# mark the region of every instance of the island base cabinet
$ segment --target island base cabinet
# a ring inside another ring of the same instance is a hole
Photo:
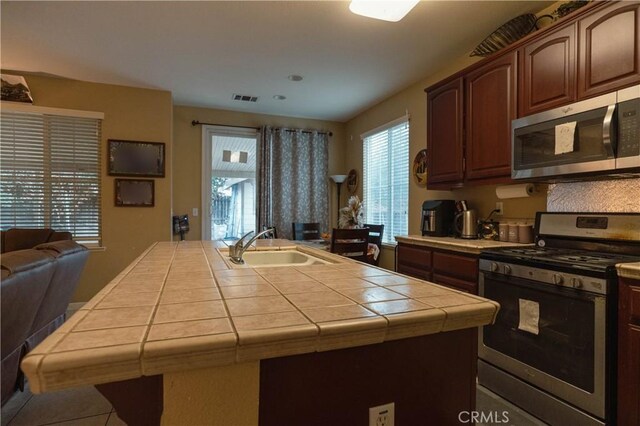
[[[368,425],[369,408],[389,403],[395,403],[395,425],[459,425],[458,417],[475,409],[476,389],[475,385],[476,371],[477,328],[466,329],[390,341],[372,345],[268,359],[216,367],[186,370],[95,386],[112,404],[118,416],[130,426],[173,425],[242,425],[271,426],[294,425]]]
[[[475,409],[476,346],[477,329],[460,330],[392,341],[374,345],[265,360],[261,361],[260,382],[260,426],[303,425],[369,425],[369,408],[390,403],[395,403],[395,425],[459,425],[458,415]]]

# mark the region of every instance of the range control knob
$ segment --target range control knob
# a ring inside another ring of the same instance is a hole
[[[564,282],[564,278],[562,275],[558,274],[553,274],[552,278],[554,284],[559,285],[563,283]]]
[[[575,277],[571,279],[572,288],[573,287],[578,289],[583,287],[583,284],[580,278]]]
[[[495,262],[491,262],[490,266],[490,270],[493,272],[498,272],[499,268],[499,265]]]
[[[506,275],[510,275],[512,271],[510,266],[508,265],[504,265],[504,274]]]

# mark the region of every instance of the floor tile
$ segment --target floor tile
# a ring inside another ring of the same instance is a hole
[[[127,426],[125,422],[120,419],[117,415],[115,411],[112,411],[106,424],[106,426]]]
[[[6,403],[2,408],[0,417],[2,426],[6,426],[20,411],[30,399],[33,395],[28,388],[28,382],[25,386],[24,392],[17,391],[13,395]]]
[[[101,414],[101,415],[79,418],[62,422],[48,423],[45,425],[50,426],[105,426],[109,418],[110,414]]]
[[[110,413],[112,408],[109,402],[92,386],[88,386],[54,392],[45,393],[38,395],[34,395],[11,422],[9,426],[35,426],[47,423],[53,423],[106,414]]]

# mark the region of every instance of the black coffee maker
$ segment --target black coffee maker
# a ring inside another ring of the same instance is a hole
[[[454,200],[430,200],[424,202],[422,206],[422,215],[421,228],[423,236],[447,236],[451,234],[452,230],[452,226],[456,209]]]

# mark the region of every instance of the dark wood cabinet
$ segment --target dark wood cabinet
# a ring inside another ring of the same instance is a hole
[[[465,80],[466,112],[465,137],[466,179],[470,180],[503,177],[510,179],[511,171],[511,121],[516,118],[517,98],[517,52],[513,52],[489,62],[466,75]]]
[[[590,97],[608,92],[640,82],[640,2],[634,1],[614,2],[594,11],[578,21],[579,54],[578,91],[578,99]]]
[[[397,272],[417,278],[427,280],[459,290],[478,295],[478,255],[465,254],[422,246],[403,243],[398,243],[396,255],[397,263]]]
[[[539,39],[525,45],[520,51],[519,92],[519,107],[518,116],[524,116],[570,103],[576,101],[576,73],[577,63],[576,59],[577,39],[576,35],[577,27],[575,23],[550,33]]]
[[[618,327],[619,331],[618,364],[618,425],[623,426],[640,426],[640,280],[621,278],[619,288],[619,315]]]
[[[427,184],[455,183],[462,182],[464,174],[463,165],[463,79],[459,78],[430,89],[427,94],[427,148],[428,152],[427,163],[428,170],[427,177]]]

